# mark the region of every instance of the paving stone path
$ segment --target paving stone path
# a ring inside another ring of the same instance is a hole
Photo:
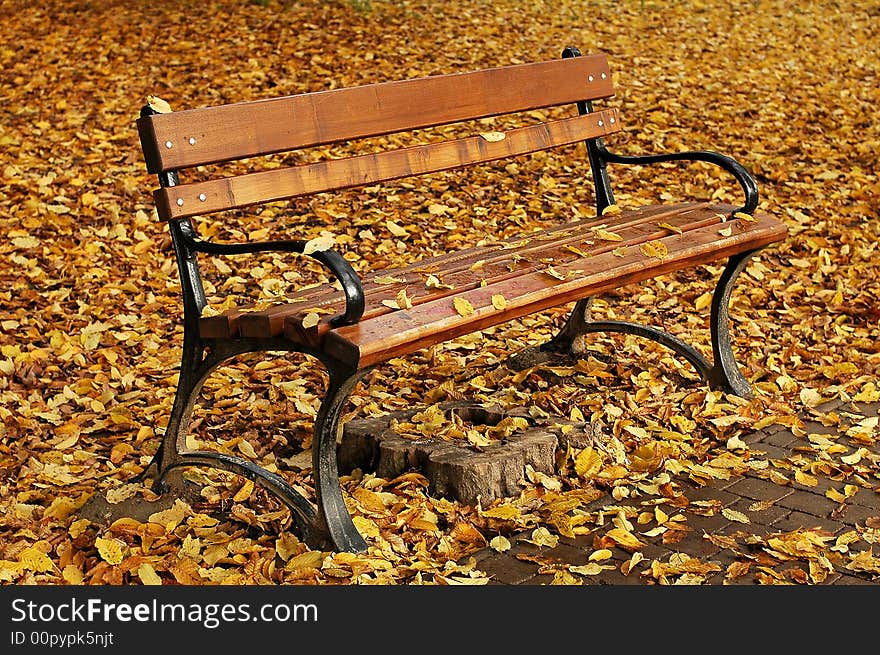
[[[665,533],[646,538],[642,526],[635,525],[637,537],[647,545],[637,551],[644,557],[630,568],[626,576],[622,570],[636,552],[612,546],[610,559],[593,560],[592,573],[579,575],[576,568],[590,564],[601,529],[575,538],[560,538],[556,547],[534,545],[530,530],[509,538],[512,548],[500,553],[488,547],[475,555],[478,569],[488,575],[493,585],[515,585],[578,584],[599,585],[694,584],[727,585],[775,584],[880,585],[880,573],[851,566],[852,558],[845,550],[829,550],[839,536],[855,531],[869,534],[869,542],[860,541],[860,550],[869,550],[874,562],[880,557],[880,544],[870,543],[871,535],[880,535],[880,479],[869,480],[874,489],[862,487],[842,503],[825,496],[828,488],[840,489],[848,480],[819,477],[816,486],[806,486],[790,479],[782,485],[768,479],[766,471],[751,472],[700,487],[687,480],[676,480],[681,495],[672,509],[684,519],[673,540]],[[741,437],[754,452],[769,460],[785,460],[801,449],[809,450],[808,440],[779,425]],[[824,561],[807,547],[803,557],[782,558],[766,548],[768,539],[805,531],[823,541]],[[806,435],[835,435],[835,441],[850,448],[865,447],[876,455],[880,454],[880,438],[875,434],[866,447],[865,440],[853,443],[813,417],[804,416]],[[641,513],[659,505],[668,514],[671,506],[654,502],[660,497],[643,495],[634,500],[616,501],[610,495],[595,501],[586,509],[596,513],[606,508],[628,504]],[[821,410],[845,412],[852,416],[877,417],[880,403],[836,403]],[[595,563],[603,567],[597,574]]]

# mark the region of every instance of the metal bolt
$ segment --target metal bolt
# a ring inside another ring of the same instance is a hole
[[[608,78],[607,77],[606,73],[604,72],[601,73],[601,78],[604,79]]]
[[[183,206],[184,202],[183,198],[178,198],[176,202],[178,206]]]
[[[169,149],[171,149],[173,146],[173,142],[169,140],[165,142],[165,147]]]
[[[610,118],[610,123],[613,124],[615,123],[615,118],[611,117],[613,118]]]
[[[594,81],[594,77],[593,75],[589,75],[588,78],[588,82],[592,82]]]
[[[196,141],[197,140],[193,137],[189,137],[188,141],[190,145],[195,145]]]
[[[199,193],[199,200],[203,202],[206,201],[207,197],[205,193],[201,193],[200,195]]]
[[[605,126],[604,125],[603,119],[598,121],[598,126],[601,127]]]

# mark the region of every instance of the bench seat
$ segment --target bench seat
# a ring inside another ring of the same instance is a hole
[[[706,203],[685,203],[655,206],[579,220],[540,231],[423,260],[403,268],[381,270],[364,277],[366,309],[359,323],[333,328],[329,319],[344,309],[344,295],[328,283],[293,294],[285,302],[259,311],[238,308],[200,320],[202,338],[269,338],[282,336],[307,347],[325,352],[354,368],[365,368],[471,332],[658,275],[658,268],[667,273],[706,261],[707,255],[720,259],[745,249],[761,248],[782,238],[785,228],[775,219],[759,212],[752,217],[730,219],[734,206]],[[395,309],[402,291],[412,306]],[[318,312],[319,322],[313,325],[305,317]]]

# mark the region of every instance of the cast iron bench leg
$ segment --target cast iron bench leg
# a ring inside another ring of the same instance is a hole
[[[671,349],[691,364],[703,380],[713,388],[720,389],[745,398],[753,397],[752,387],[741,372],[736,362],[730,341],[729,320],[729,303],[734,283],[749,259],[758,250],[752,250],[730,257],[713,293],[710,320],[710,327],[714,364],[692,346],[663,330],[652,326],[625,321],[594,321],[590,319],[591,298],[579,299],[562,328],[552,339],[538,347],[540,351],[569,356],[577,356],[583,352],[582,336],[587,333],[602,332],[615,332],[634,335],[649,339]],[[508,365],[514,368],[524,368],[532,364],[534,357],[522,352],[508,359]]]
[[[735,281],[746,265],[750,257],[760,250],[756,249],[731,256],[720,277],[713,295],[711,309],[710,324],[714,363],[709,375],[709,381],[715,388],[721,388],[738,396],[746,398],[754,397],[751,385],[741,372],[736,362],[730,341],[729,322],[729,303]]]
[[[290,509],[295,529],[304,542],[313,545],[320,541],[323,537],[316,522],[317,516],[314,506],[281,477],[245,459],[213,451],[192,451],[187,449],[186,436],[198,395],[209,375],[225,361],[237,355],[266,348],[247,342],[240,344],[228,343],[206,350],[203,343],[195,339],[185,338],[179,376],[179,381],[172,410],[162,442],[148,467],[136,479],[142,481],[154,474],[153,491],[160,494],[169,491],[165,478],[172,469],[187,466],[202,466],[226,470],[243,476],[262,486],[272,493]]]
[[[366,552],[367,544],[355,526],[345,504],[340,484],[337,463],[337,442],[342,411],[351,393],[368,369],[353,372],[338,370],[333,367],[328,367],[330,378],[326,395],[316,417],[313,444],[313,473],[317,498],[317,524],[321,530],[325,530],[337,550],[348,552]]]

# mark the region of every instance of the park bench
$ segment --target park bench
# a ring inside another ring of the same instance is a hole
[[[335,457],[342,410],[357,383],[373,367],[433,345],[572,302],[572,314],[554,338],[540,347],[547,352],[576,354],[583,334],[600,331],[629,333],[659,342],[689,361],[707,384],[744,397],[751,394],[750,384],[738,368],[730,343],[728,306],[733,285],[751,254],[786,237],[785,223],[759,211],[757,184],[745,168],[731,157],[708,151],[627,156],[609,152],[603,138],[622,129],[617,108],[593,106],[615,94],[606,55],[584,55],[571,46],[558,59],[173,112],[145,104],[137,124],[148,172],[158,175],[160,187],[153,194],[159,217],[168,224],[182,287],[183,345],[176,397],[160,447],[141,477],[161,492],[169,470],[184,466],[215,467],[243,475],[273,492],[290,508],[294,527],[305,541],[355,553],[367,547],[346,506]],[[584,157],[570,163],[583,166],[595,185],[596,217],[559,220],[558,225],[514,239],[485,240],[464,249],[422,259],[396,269],[370,270],[359,275],[337,248],[317,248],[305,239],[228,243],[201,237],[193,218],[258,205],[466,167],[578,143],[585,143]],[[240,354],[271,351],[301,352],[314,357],[327,368],[329,382],[314,424],[313,457],[314,503],[299,493],[281,476],[246,459],[208,450],[188,451],[186,437],[195,403],[207,376],[223,362]],[[712,361],[690,345],[660,328],[624,321],[590,321],[590,299],[628,284],[726,259],[714,292],[710,315]],[[300,253],[319,261],[336,281],[299,290],[271,306],[241,306],[213,315],[202,315],[207,303],[198,258],[270,252]],[[302,149],[500,116],[520,116],[572,104],[572,115],[488,133],[476,128],[470,135],[363,155],[339,157],[181,183],[179,172]],[[645,164],[696,160],[720,166],[740,185],[744,198],[741,206],[682,200],[623,210],[615,204],[607,169],[610,164]]]

